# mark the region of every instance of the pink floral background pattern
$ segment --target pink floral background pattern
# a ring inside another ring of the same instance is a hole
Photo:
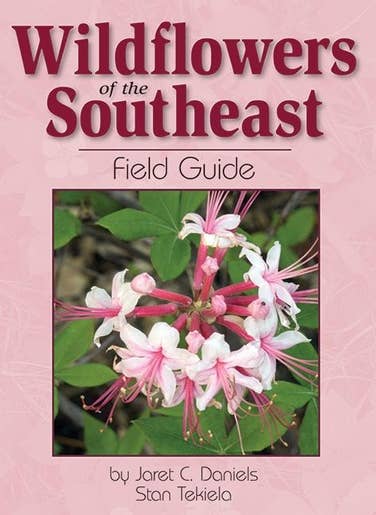
[[[321,458],[227,458],[210,460],[214,468],[250,465],[261,473],[258,483],[232,485],[233,502],[215,505],[217,512],[232,515],[248,512],[249,503],[268,513],[336,514],[375,514],[373,496],[376,461],[372,444],[376,417],[375,396],[374,233],[375,151],[375,89],[374,24],[376,4],[369,0],[349,1],[267,2],[196,0],[172,3],[162,0],[108,3],[98,0],[53,4],[35,0],[26,3],[15,0],[2,9],[1,34],[1,162],[0,191],[2,252],[0,256],[0,326],[3,334],[0,355],[0,376],[2,407],[0,470],[3,513],[14,515],[44,513],[63,515],[85,513],[119,515],[143,514],[155,508],[135,501],[133,487],[123,487],[108,478],[109,465],[136,471],[141,458],[52,458],[51,371],[51,188],[141,188],[137,181],[113,184],[110,155],[78,154],[78,146],[94,144],[78,135],[65,141],[52,141],[45,133],[48,116],[45,100],[50,89],[63,83],[76,87],[84,98],[94,98],[102,80],[78,78],[71,73],[75,53],[69,54],[65,71],[55,77],[42,74],[25,78],[12,25],[95,23],[99,21],[112,21],[116,36],[121,36],[132,21],[144,21],[153,29],[163,20],[186,21],[195,37],[295,37],[301,41],[309,37],[352,37],[357,43],[358,71],[342,79],[329,74],[314,78],[305,76],[289,78],[278,76],[270,69],[261,78],[234,77],[226,71],[207,80],[194,76],[189,79],[191,91],[203,99],[222,98],[229,92],[240,99],[256,98],[303,97],[314,87],[325,104],[320,118],[326,134],[317,141],[301,136],[282,144],[292,146],[293,152],[249,154],[257,172],[251,188],[321,188]],[[256,145],[239,137],[225,143],[215,138],[179,142],[179,146],[251,147]],[[162,513],[207,513],[208,505],[170,502],[161,506]],[[158,458],[158,467],[178,467],[188,463],[197,471],[203,459]],[[214,184],[203,180],[194,186],[245,188],[248,184],[241,180]],[[177,175],[170,174],[168,183],[147,183],[147,187],[188,187]],[[164,87],[169,80],[143,79],[151,88]],[[115,136],[101,140],[102,145],[120,144]],[[171,169],[180,155],[171,155]],[[143,466],[157,465],[149,457]],[[150,146],[161,144],[149,139]],[[145,141],[131,143],[141,147]]]

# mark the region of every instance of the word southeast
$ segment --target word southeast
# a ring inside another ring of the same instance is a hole
[[[232,180],[237,178],[247,180],[253,179],[255,175],[254,165],[248,162],[240,160],[237,156],[229,159],[216,158],[210,160],[204,160],[192,155],[188,155],[174,162],[174,166],[170,165],[170,160],[167,156],[161,159],[153,159],[150,155],[139,160],[131,160],[130,158],[123,156],[116,157],[113,162],[113,180],[163,180],[167,178],[171,167],[175,176],[176,172],[185,180],[190,181],[198,179],[215,180]]]

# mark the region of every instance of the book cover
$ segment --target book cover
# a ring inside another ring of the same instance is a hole
[[[375,477],[372,437],[376,414],[373,399],[375,368],[373,298],[374,168],[375,60],[373,56],[375,4],[368,2],[299,2],[201,1],[169,3],[162,0],[106,3],[90,0],[54,4],[35,0],[6,4],[2,17],[2,185],[1,322],[3,330],[1,369],[2,407],[2,512],[8,514],[51,513],[65,515],[84,513],[122,515],[153,513],[247,513],[253,509],[269,513],[374,514],[372,487]]]

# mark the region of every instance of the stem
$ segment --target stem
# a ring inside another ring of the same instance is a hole
[[[242,282],[233,284],[222,288],[214,292],[215,295],[219,295],[230,296],[247,291],[256,287],[257,286],[250,281],[244,281]]]
[[[202,321],[200,324],[200,331],[204,338],[208,338],[213,334],[214,330],[211,325],[210,325],[207,323]]]
[[[252,302],[258,298],[256,295],[243,295],[241,296],[235,296],[225,297],[225,302],[231,304],[235,304],[241,306],[247,306]]]
[[[185,313],[183,313],[178,316],[178,317],[171,325],[180,332],[184,327],[187,321],[188,315]]]
[[[154,306],[150,306],[136,307],[130,316],[138,317],[161,316],[172,314],[176,312],[178,308],[177,304],[170,303],[159,305]]]
[[[223,317],[218,317],[215,322],[225,327],[233,332],[248,342],[252,341],[253,339],[246,331],[237,324]]]
[[[194,280],[193,287],[194,285],[194,290],[199,290],[202,282],[203,274],[202,268],[201,268],[207,256],[207,246],[200,242],[197,255],[194,274]]]
[[[155,288],[149,295],[152,297],[162,300],[165,300],[174,302],[178,304],[181,304],[185,306],[189,306],[192,302],[192,300],[190,297],[174,292],[166,290]]]
[[[233,304],[227,304],[227,307],[226,314],[230,314],[248,317],[249,315],[250,317],[250,312],[248,308],[244,306],[241,306]]]

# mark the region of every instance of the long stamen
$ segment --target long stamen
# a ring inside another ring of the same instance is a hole
[[[58,310],[56,314],[57,321],[72,321],[80,319],[91,319],[112,318],[118,315],[121,309],[120,305],[119,307],[100,308],[91,308],[80,306],[72,305],[58,300],[54,300],[54,305]]]

